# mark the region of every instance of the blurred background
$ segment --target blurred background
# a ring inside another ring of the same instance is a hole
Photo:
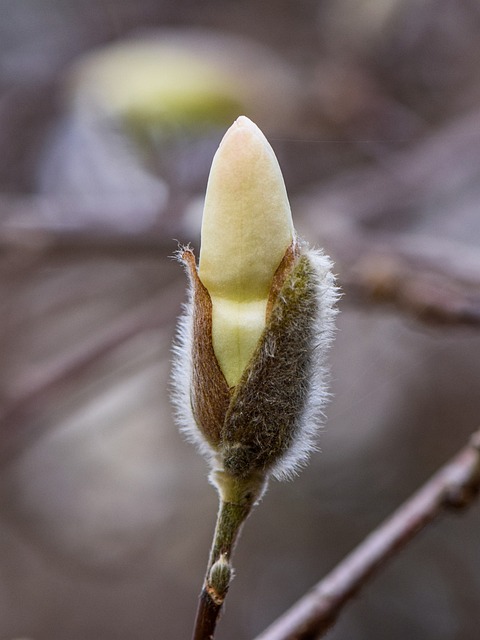
[[[207,557],[217,505],[204,462],[177,432],[168,400],[170,348],[186,287],[182,269],[171,258],[179,242],[191,242],[198,252],[202,198],[212,156],[226,128],[242,112],[254,120],[269,138],[282,166],[298,231],[333,256],[343,293],[337,338],[332,353],[332,399],[318,454],[295,482],[274,483],[246,526],[234,561],[237,572],[217,638],[248,640],[257,634],[333,566],[464,443],[480,422],[480,3],[475,0],[274,0],[235,2],[228,0],[0,0],[0,466],[0,639],[44,640],[184,639],[189,636]],[[461,517],[444,517],[412,544],[345,611],[329,638],[371,639],[473,640],[477,638],[480,589],[479,506]]]

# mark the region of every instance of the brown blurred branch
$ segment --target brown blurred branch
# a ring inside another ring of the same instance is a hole
[[[387,303],[423,322],[450,325],[480,327],[480,250],[462,243],[418,234],[367,232],[340,217],[335,228],[323,233],[320,240],[336,263],[341,287],[348,295],[348,300],[358,303]],[[172,250],[171,234],[161,230],[143,234],[89,229],[77,230],[37,226],[23,229],[12,225],[0,225],[0,250],[26,254],[55,255],[65,259],[79,253],[84,256],[94,257],[100,255],[158,255],[159,251]]]
[[[472,504],[480,488],[480,429],[472,437],[469,444],[444,466],[417,492],[369,536],[330,573],[255,640],[311,640],[321,637],[332,625],[345,606],[389,559],[409,543],[427,525],[448,509],[464,509]]]
[[[339,233],[325,236],[325,243],[339,270],[339,281],[351,300],[393,304],[399,310],[414,316],[418,320],[431,323],[480,327],[480,252],[472,247],[449,241],[440,241],[430,236],[398,234]]]
[[[166,233],[162,228],[146,233],[120,232],[112,229],[84,228],[65,228],[60,225],[45,225],[40,223],[32,224],[25,227],[19,225],[5,224],[0,224],[0,251],[4,254],[24,254],[40,255],[42,258],[53,254],[66,259],[79,255],[96,258],[100,255],[122,255],[126,253],[158,256],[160,252],[165,250],[173,252],[171,233]]]
[[[319,212],[334,212],[334,216],[373,228],[385,227],[395,217],[395,222],[422,219],[431,205],[432,199],[445,194],[454,195],[449,187],[453,171],[457,188],[477,183],[480,158],[480,111],[474,110],[421,137],[417,143],[395,153],[374,154],[377,160],[375,164],[364,167],[356,166],[319,186],[310,193],[311,205],[309,216],[313,225],[318,225]]]

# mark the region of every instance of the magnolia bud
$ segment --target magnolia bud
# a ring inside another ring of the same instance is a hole
[[[202,242],[198,272],[192,250],[187,248],[180,253],[191,282],[189,309],[181,321],[174,365],[175,403],[183,427],[210,457],[215,468],[225,471],[230,477],[241,479],[272,473],[279,477],[287,475],[305,460],[311,448],[321,411],[327,397],[325,357],[332,338],[337,295],[329,259],[296,239],[282,175],[273,151],[260,130],[247,117],[240,117],[227,132],[214,158],[208,184],[202,229]]]
[[[294,232],[289,203],[280,168],[272,149],[258,127],[243,115],[228,130],[214,158],[207,187],[202,226],[202,235],[199,265],[199,277],[207,289],[212,302],[212,337],[214,352],[229,386],[237,384],[254,351],[265,326],[267,304],[274,275],[288,248],[292,244]]]

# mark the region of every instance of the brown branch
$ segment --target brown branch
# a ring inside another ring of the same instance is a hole
[[[345,605],[391,557],[404,547],[428,524],[449,508],[458,509],[470,506],[480,489],[480,430],[473,435],[468,446],[437,472],[427,483],[371,534],[330,573],[255,640],[311,640],[321,637],[333,624]]]
[[[333,212],[332,216],[361,225],[367,225],[371,228],[380,224],[385,228],[385,223],[394,216],[396,224],[401,218],[405,221],[424,218],[426,208],[444,194],[447,189],[453,194],[453,189],[465,187],[476,183],[480,158],[480,131],[478,125],[480,113],[477,109],[461,117],[455,118],[443,127],[421,136],[418,142],[400,151],[384,154],[376,164],[363,167],[356,166],[311,189],[310,194],[311,205],[306,215],[315,228],[319,228],[320,213]],[[457,187],[451,186],[452,166],[455,170]]]
[[[348,294],[349,299],[359,302],[387,303],[423,322],[447,325],[480,327],[480,252],[471,247],[449,241],[441,241],[429,236],[417,236],[402,234],[379,234],[369,235],[359,232],[338,231],[325,237],[324,242],[335,261],[339,272],[339,280],[342,287]]]
[[[394,233],[366,232],[338,214],[335,228],[321,234],[319,240],[334,260],[339,274],[339,282],[351,302],[388,304],[422,322],[444,325],[480,327],[480,252],[475,247],[445,239],[441,240],[429,235]],[[172,232],[160,229],[153,233],[129,233],[107,230],[84,229],[76,230],[37,225],[26,228],[0,224],[0,252],[48,255],[67,259],[78,254],[92,258],[102,255],[156,255],[168,248],[163,238],[171,238]],[[163,224],[171,223],[172,214]],[[312,206],[318,214],[318,204]],[[172,247],[169,240],[168,251]]]
[[[199,599],[192,640],[213,640],[217,623],[221,614],[224,601],[228,591],[232,573],[230,562],[239,535],[245,521],[254,505],[256,495],[252,494],[250,499],[237,503],[220,501],[220,506],[215,533],[204,583]],[[212,574],[214,567],[220,567],[225,575],[217,571],[217,577],[216,581]],[[220,588],[218,582],[221,582]],[[220,581],[218,579],[220,573]]]
[[[149,232],[125,232],[112,229],[100,229],[86,226],[79,229],[65,228],[60,225],[45,225],[35,220],[25,227],[9,224],[0,224],[0,253],[36,255],[51,257],[53,255],[68,259],[75,258],[79,254],[83,257],[96,258],[100,255],[119,255],[140,256],[150,255],[157,257],[166,251],[172,252],[172,234],[163,227],[159,227]],[[99,208],[98,217],[102,212]],[[2,209],[0,200],[0,214]]]
[[[135,231],[118,228],[114,225],[102,224],[105,219],[115,220],[115,209],[101,201],[89,207],[83,207],[73,199],[51,196],[32,195],[28,196],[10,196],[0,193],[0,253],[25,252],[29,254],[57,255],[69,258],[79,253],[83,256],[96,257],[96,255],[129,254],[152,255],[157,258],[160,252],[172,252],[172,237],[181,239],[186,233],[184,219],[185,211],[190,202],[188,197],[172,196],[170,202],[158,213],[155,223],[145,231]],[[78,220],[78,226],[71,226],[62,222],[67,210],[69,220]],[[132,215],[137,214],[138,205],[134,200],[131,204]],[[92,220],[100,220],[95,224]]]
[[[423,322],[447,325],[480,327],[480,251],[464,244],[427,236],[389,233],[366,234],[358,229],[347,231],[341,227],[334,232],[322,234],[321,241],[336,262],[340,284],[351,302],[389,304]],[[0,227],[0,250],[24,250],[29,253],[52,254],[68,259],[79,253],[94,258],[100,255],[156,255],[165,248],[160,234],[127,234],[110,231],[101,232],[48,230],[40,227],[26,230]]]

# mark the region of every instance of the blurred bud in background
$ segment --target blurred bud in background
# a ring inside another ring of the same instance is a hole
[[[67,75],[65,97],[66,114],[61,123],[57,125],[45,147],[43,162],[39,164],[38,180],[40,191],[75,200],[82,208],[84,218],[69,219],[65,209],[63,223],[77,227],[85,224],[127,231],[147,231],[158,221],[172,202],[203,190],[209,159],[217,143],[218,133],[242,111],[274,130],[283,129],[293,116],[296,108],[297,80],[287,65],[267,49],[246,39],[193,29],[172,29],[115,43],[88,54],[74,64]],[[199,229],[200,208],[194,225]]]

